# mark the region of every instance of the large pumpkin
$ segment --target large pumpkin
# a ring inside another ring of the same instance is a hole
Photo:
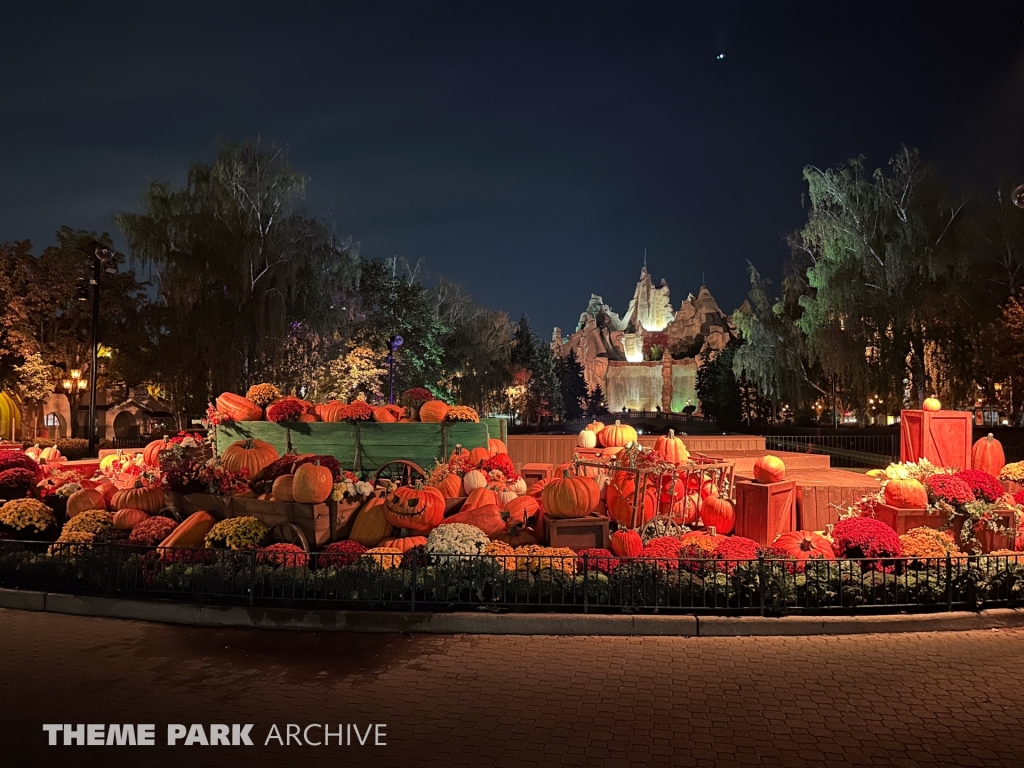
[[[540,510],[540,502],[535,498],[527,495],[523,495],[506,502],[502,510],[503,516],[508,526],[525,526],[529,519],[539,514]]]
[[[507,527],[499,507],[493,503],[468,509],[464,505],[460,512],[441,521],[439,525],[445,525],[459,523],[475,526],[485,533],[489,538],[493,538],[505,532]]]
[[[333,486],[333,477],[330,469],[316,461],[300,465],[294,472],[291,488],[292,496],[297,503],[308,504],[319,504],[324,502],[331,493]]]
[[[257,405],[243,397],[226,391],[216,399],[216,410],[236,421],[258,421],[263,420],[263,410]]]
[[[623,447],[637,441],[638,437],[636,430],[632,427],[628,425],[622,425],[618,419],[613,425],[607,426],[598,433],[598,437],[602,446],[608,448]]]
[[[834,560],[835,556],[831,542],[823,536],[810,531],[791,531],[779,535],[773,543],[774,547],[781,549],[796,559],[801,561],[816,558]]]
[[[390,536],[394,527],[386,516],[384,498],[376,497],[369,500],[357,513],[348,538],[366,547],[375,547],[384,539]]]
[[[397,537],[392,537],[386,538],[380,542],[380,546],[392,548],[396,549],[403,553],[418,546],[425,546],[427,542],[427,538],[419,535],[414,535],[415,532],[404,530],[400,530]]]
[[[113,527],[117,529],[126,530],[130,530],[151,517],[146,511],[137,509],[122,509],[113,514]]]
[[[730,534],[735,526],[735,508],[729,500],[716,496],[709,496],[703,503],[701,507],[701,519],[705,527],[709,528],[714,527],[719,534]]]
[[[605,502],[609,516],[621,526],[629,528],[642,526],[658,514],[660,500],[656,484],[645,479],[642,491],[637,497],[637,476],[631,472],[615,472],[605,493]],[[636,505],[636,519],[634,519],[634,501]]]
[[[578,433],[577,442],[577,446],[588,449],[593,449],[597,447],[598,437],[596,433],[588,429],[585,429]]]
[[[653,448],[661,453],[671,462],[677,465],[682,464],[689,461],[689,453],[682,439],[676,436],[674,430],[669,429],[667,436],[661,436],[657,438]]]
[[[82,489],[72,494],[68,499],[66,507],[66,515],[69,519],[85,511],[94,510],[105,510],[107,506],[105,497],[101,491],[96,489]]]
[[[488,449],[491,455],[502,454],[507,454],[507,447],[502,440],[495,438],[488,438]]]
[[[164,506],[164,492],[162,488],[156,487],[141,487],[121,490],[114,493],[110,503],[112,509],[116,510],[129,509],[139,509],[152,515],[160,511]]]
[[[592,478],[580,476],[572,477],[568,472],[564,472],[563,477],[553,479],[542,491],[542,505],[547,516],[557,519],[585,517],[596,509],[600,500],[600,492],[596,483]]]
[[[440,523],[443,518],[445,510],[445,499],[436,488],[425,487],[418,481],[415,486],[404,486],[396,489],[385,498],[385,516],[390,523],[397,528],[418,531],[430,531]]]
[[[165,548],[173,547],[194,549],[203,547],[206,536],[216,523],[216,519],[209,513],[204,511],[197,511],[188,517],[179,525],[161,542],[160,547]]]
[[[997,477],[1005,464],[1005,457],[1003,448],[999,440],[995,439],[993,434],[989,433],[986,437],[979,439],[974,445],[972,451],[972,469],[983,471]]]
[[[600,432],[606,427],[603,423],[595,420],[585,426],[585,430],[594,432],[595,434]]]
[[[481,447],[475,447],[469,451],[469,457],[470,463],[474,466],[478,466],[485,462],[491,458],[491,453],[487,448]]]
[[[781,459],[773,455],[765,455],[758,459],[753,466],[754,481],[763,484],[775,483],[784,480],[785,476],[785,464]]]
[[[373,420],[380,423],[397,423],[405,414],[405,409],[396,405],[389,404],[375,408],[373,412]]]
[[[320,417],[323,422],[336,423],[342,421],[343,411],[347,404],[337,400],[333,400],[326,403],[315,406],[315,412]]]
[[[290,503],[295,501],[293,490],[294,475],[290,473],[278,476],[273,482],[271,490],[271,495],[275,501]]]
[[[482,487],[470,491],[462,507],[463,510],[470,510],[476,507],[488,505],[498,505],[498,500],[495,492],[486,487]]]
[[[419,417],[421,422],[434,423],[439,423],[444,421],[447,415],[449,408],[447,404],[439,400],[430,400],[423,404],[419,409]]]
[[[155,440],[147,444],[143,451],[143,458],[147,465],[156,467],[159,466],[159,455],[161,451],[169,449],[173,445],[166,435],[161,439]]]
[[[907,478],[888,480],[884,492],[885,503],[890,506],[902,509],[925,509],[928,503],[926,487],[916,479]]]
[[[451,499],[463,496],[463,478],[453,472],[439,481],[434,485],[445,499]]]
[[[265,468],[280,457],[272,444],[253,438],[236,441],[227,447],[221,457],[221,463],[225,469],[234,472],[244,472],[249,479],[255,478]]]
[[[639,533],[633,530],[619,530],[610,535],[611,550],[617,557],[626,558],[633,558],[640,557],[643,549],[643,544]]]
[[[937,398],[929,397],[924,400],[922,404],[922,409],[926,411],[931,411],[933,412],[941,410],[941,403]]]

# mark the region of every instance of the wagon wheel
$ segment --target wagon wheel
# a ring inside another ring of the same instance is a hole
[[[673,520],[670,515],[658,515],[649,520],[640,530],[640,535],[644,544],[655,538],[667,536],[678,536],[689,531],[689,528],[678,523]]]
[[[294,524],[289,522],[284,522],[276,525],[271,528],[267,535],[266,540],[276,543],[289,543],[298,545],[303,551],[308,553],[310,551],[308,541],[302,530]]]
[[[390,482],[402,486],[412,486],[416,481],[426,482],[427,476],[422,468],[414,462],[406,460],[393,460],[382,465],[375,473],[372,481],[375,488],[383,482]]]

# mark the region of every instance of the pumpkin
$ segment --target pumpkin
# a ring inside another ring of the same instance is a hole
[[[241,396],[226,391],[216,399],[215,404],[216,410],[235,421],[258,421],[263,420],[263,409]]]
[[[82,489],[70,495],[68,499],[66,507],[66,515],[69,519],[85,511],[94,510],[105,510],[107,506],[103,493],[99,490],[95,489]]]
[[[430,400],[419,407],[419,417],[421,422],[434,423],[439,423],[444,421],[447,415],[449,408],[447,404],[439,400]]]
[[[470,491],[462,508],[464,510],[470,510],[476,507],[487,505],[498,505],[498,500],[495,492],[486,487],[482,487]]]
[[[922,404],[922,409],[926,411],[932,411],[932,412],[941,410],[941,404],[938,399],[933,397],[929,397],[924,400]]]
[[[610,541],[611,550],[617,557],[626,558],[633,558],[640,557],[643,549],[643,545],[642,540],[638,532],[633,530],[619,530],[611,534]]]
[[[620,453],[624,450],[624,446],[615,446],[602,449],[599,457],[604,460],[614,460],[617,456]]]
[[[662,488],[659,499],[660,503],[659,512],[663,514],[667,510],[674,521],[684,525],[690,525],[696,522],[701,504],[700,494],[693,488],[687,489],[682,479],[668,476],[662,478]]]
[[[104,478],[96,482],[95,486],[95,490],[101,492],[104,498],[107,507],[109,507],[114,494],[119,490],[108,478]]]
[[[24,451],[25,455],[37,462],[38,462],[40,458],[41,450],[42,450],[38,444],[37,444],[29,448]]]
[[[911,478],[893,479],[888,481],[885,487],[884,496],[885,503],[890,506],[902,509],[925,509],[928,503],[926,487],[919,481]]]
[[[171,532],[160,544],[160,548],[184,548],[193,549],[202,548],[206,537],[217,521],[208,511],[197,511],[188,517]]]
[[[466,493],[468,494],[477,489],[486,487],[488,484],[488,479],[487,474],[480,470],[475,469],[466,472],[463,478],[463,486]]]
[[[542,495],[545,488],[549,485],[553,478],[547,477],[539,480],[527,488],[526,495],[536,499],[541,502],[541,506],[543,506]]]
[[[329,402],[315,406],[315,411],[322,421],[332,423],[336,423],[341,421],[344,414],[342,410],[346,407],[346,403],[336,400],[331,400]]]
[[[397,423],[404,415],[405,409],[396,405],[389,404],[375,408],[373,411],[373,420],[379,423]]]
[[[375,547],[384,539],[390,536],[394,527],[386,517],[384,499],[380,497],[376,497],[369,500],[357,513],[348,538],[366,547]]]
[[[446,505],[444,498],[436,488],[425,487],[419,481],[413,486],[405,486],[397,488],[385,498],[385,517],[395,528],[429,532],[440,523],[444,515]]]
[[[600,500],[600,492],[596,483],[592,478],[580,476],[570,476],[569,472],[564,472],[562,477],[553,479],[542,491],[542,502],[545,512],[549,517],[557,519],[576,518],[587,516],[596,509]]]
[[[658,437],[654,445],[654,449],[662,453],[671,462],[678,465],[689,461],[689,453],[682,439],[675,436],[674,430],[669,429],[667,436]]]
[[[234,472],[244,472],[249,479],[257,477],[263,469],[279,458],[277,451],[271,444],[254,438],[234,442],[227,447],[221,457],[221,463],[225,469]]]
[[[320,418],[314,413],[305,412],[297,417],[294,421],[301,423],[315,423],[320,421]]]
[[[470,463],[474,466],[478,466],[490,459],[491,455],[487,448],[477,447],[470,450],[469,455]]]
[[[1003,448],[999,440],[995,439],[993,434],[989,433],[986,437],[979,439],[974,445],[972,451],[972,468],[997,476],[1005,465],[1005,457]]]
[[[64,458],[59,450],[54,446],[49,446],[42,449],[39,453],[38,460],[41,462],[46,462],[53,463],[64,460]]]
[[[505,503],[502,510],[503,517],[509,526],[526,525],[529,519],[539,514],[540,510],[540,504],[538,500],[530,496],[517,496],[517,497]]]
[[[538,546],[539,542],[533,530],[524,526],[513,525],[509,528],[508,532],[497,535],[493,537],[494,540],[503,542],[514,548],[526,546]]]
[[[426,536],[413,535],[413,532],[404,529],[399,531],[398,536],[386,538],[380,542],[379,546],[397,549],[403,553],[418,546],[425,546],[427,542]]]
[[[467,510],[465,506],[456,514],[442,520],[440,525],[461,523],[477,527],[488,537],[493,538],[506,532],[506,523],[502,516],[501,510],[497,505],[487,504]]]
[[[785,463],[779,458],[772,455],[765,455],[758,459],[753,466],[754,481],[761,484],[768,484],[782,481],[785,477]]]
[[[800,561],[815,558],[834,560],[835,556],[831,542],[823,536],[811,531],[791,531],[779,535],[773,542],[773,546],[782,550],[796,559]]]
[[[521,476],[507,486],[509,489],[515,492],[518,497],[526,493],[527,489],[526,480]]]
[[[622,447],[638,441],[638,437],[636,430],[632,427],[628,425],[622,425],[620,421],[616,420],[614,424],[606,427],[599,432],[598,437],[602,446],[607,448]]]
[[[501,490],[495,490],[495,495],[497,499],[498,506],[504,509],[508,502],[512,501],[518,498],[519,494],[507,487]]]
[[[488,449],[492,456],[498,454],[506,454],[508,453],[506,444],[502,440],[495,438],[488,438]]]
[[[295,501],[293,490],[294,474],[284,474],[275,479],[272,485],[271,491],[271,495],[274,500],[287,503]]]
[[[320,465],[319,460],[298,466],[294,473],[291,488],[294,500],[298,503],[307,504],[319,504],[324,502],[330,495],[333,488],[333,478],[330,468]]]
[[[116,491],[111,500],[111,508],[115,510],[128,509],[139,509],[152,515],[160,511],[164,506],[164,492],[161,487],[140,487]]]
[[[124,456],[124,451],[118,450],[114,453],[108,454],[101,459],[99,464],[99,468],[102,473],[106,473],[114,463],[123,460]],[[34,457],[38,460],[38,454]],[[33,449],[29,449],[30,450],[25,452],[28,453]]]
[[[440,480],[434,485],[442,495],[446,499],[460,498],[463,494],[463,480],[459,475],[452,473]]]
[[[659,506],[659,498],[657,489],[654,483],[645,480],[643,491],[637,499],[637,476],[631,472],[615,472],[605,494],[605,502],[609,516],[621,526],[628,527],[640,527],[658,514]],[[634,519],[634,499],[638,505],[636,521]]]
[[[159,455],[161,451],[171,448],[172,444],[166,435],[161,439],[155,440],[147,444],[143,451],[143,458],[146,464],[156,467],[159,466]]]
[[[735,508],[729,500],[718,496],[711,496],[706,499],[701,507],[700,516],[705,528],[715,528],[718,533],[725,534],[731,533],[735,525]]]
[[[727,537],[720,534],[714,527],[710,527],[703,531],[692,531],[682,535],[680,538],[681,545],[686,546],[693,545],[698,546],[706,552],[710,553],[720,542],[724,541]]]
[[[113,514],[113,527],[117,529],[126,530],[131,530],[137,525],[150,518],[149,514],[142,510],[136,509],[122,509]]]
[[[585,426],[585,430],[594,432],[595,434],[600,432],[606,427],[603,423],[595,420]]]
[[[578,433],[577,444],[580,447],[588,449],[592,449],[596,448],[598,439],[596,433],[588,429],[584,429]]]

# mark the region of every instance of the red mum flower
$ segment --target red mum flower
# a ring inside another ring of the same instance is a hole
[[[499,470],[509,480],[513,481],[518,480],[519,476],[515,469],[514,464],[508,455],[503,453],[498,453],[483,463],[482,468],[483,472],[489,472],[493,470]]]
[[[851,517],[838,521],[833,531],[833,548],[837,557],[856,558],[899,557],[902,553],[899,538],[894,529],[879,520],[862,517]]]
[[[366,547],[358,542],[350,540],[344,540],[329,544],[321,552],[318,559],[318,564],[320,568],[335,567],[341,567],[351,565],[358,561],[361,555],[367,551]]]
[[[587,548],[579,551],[578,569],[581,573],[583,569],[583,556],[587,554],[587,567],[590,572],[598,571],[607,575],[616,569],[620,564],[620,560],[609,550],[602,548]]]
[[[128,541],[132,544],[155,546],[159,545],[178,525],[175,521],[169,518],[158,516],[153,516],[132,528]]]
[[[716,564],[718,568],[728,573],[732,573],[741,561],[757,560],[758,543],[751,539],[739,536],[732,536],[718,543],[710,555],[717,561],[723,561]]]
[[[962,479],[954,475],[944,474],[934,474],[925,479],[925,483],[929,491],[938,499],[956,505],[963,505],[975,500],[975,495],[971,486]]]
[[[971,488],[975,499],[994,502],[1001,498],[1005,492],[1002,486],[996,477],[983,471],[974,469],[960,471],[952,476],[962,480]]]
[[[257,553],[257,563],[265,565],[269,565],[273,567],[307,567],[309,560],[309,556],[302,548],[295,544],[282,542],[273,544],[267,547],[259,549]]]
[[[306,411],[306,407],[302,401],[289,395],[270,404],[267,408],[266,412],[267,420],[276,423],[294,421]]]

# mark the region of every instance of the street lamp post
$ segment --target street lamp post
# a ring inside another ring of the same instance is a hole
[[[394,335],[388,341],[388,353],[387,357],[389,392],[389,404],[394,404],[395,400],[394,391],[394,352],[402,345],[404,341],[400,335]]]
[[[113,274],[117,272],[114,261],[115,253],[108,245],[92,240],[85,248],[85,253],[92,258],[93,273],[90,283],[92,288],[91,357],[89,373],[90,400],[88,426],[88,448],[90,456],[95,452],[97,440],[97,401],[100,298],[100,278],[104,271]]]

